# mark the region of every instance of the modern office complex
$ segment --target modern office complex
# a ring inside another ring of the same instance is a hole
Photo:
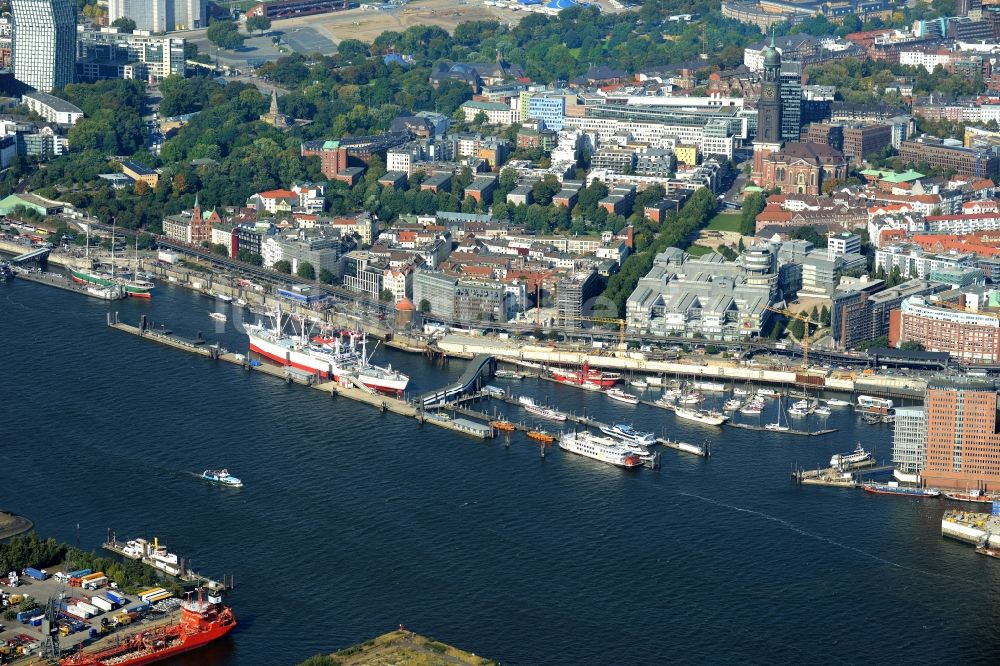
[[[207,26],[205,0],[109,0],[109,24],[120,18],[125,17],[132,19],[139,30],[154,32],[163,32],[193,29]]]
[[[12,58],[15,78],[22,83],[38,91],[48,93],[72,83],[74,78],[74,64],[76,52],[76,10],[71,0],[11,0],[14,19]]]
[[[995,381],[977,378],[942,378],[929,382],[926,398],[927,420],[927,463],[921,474],[922,480],[927,486],[965,489],[1000,490],[1000,432],[998,428],[998,404],[997,386]]]
[[[184,50],[185,39],[113,32],[113,30],[81,31],[77,44],[77,58],[76,67],[77,79],[83,81],[95,81],[101,79],[119,78],[158,81],[171,75],[185,77],[186,70]]]

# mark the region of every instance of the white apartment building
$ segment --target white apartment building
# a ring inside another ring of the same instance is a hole
[[[40,92],[29,92],[22,95],[22,103],[49,122],[67,125],[73,125],[85,116],[83,111],[74,105],[67,101],[49,94]]]
[[[935,68],[939,65],[943,67],[949,63],[951,58],[951,53],[943,49],[928,50],[912,49],[899,52],[899,61],[901,65],[916,66],[923,67],[929,72],[933,72]]]

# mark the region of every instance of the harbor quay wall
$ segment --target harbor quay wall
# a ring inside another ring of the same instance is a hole
[[[727,381],[807,385],[833,391],[850,392],[867,391],[883,394],[917,398],[922,397],[927,384],[922,380],[890,377],[846,379],[827,376],[823,373],[768,370],[739,365],[681,363],[674,361],[657,361],[646,359],[635,351],[616,355],[594,354],[584,350],[568,351],[548,347],[511,345],[509,341],[484,338],[466,338],[450,335],[437,341],[437,346],[446,353],[466,357],[484,353],[515,363],[536,363],[558,365],[581,365],[585,362],[591,367],[610,370],[639,372],[653,374],[675,374]]]

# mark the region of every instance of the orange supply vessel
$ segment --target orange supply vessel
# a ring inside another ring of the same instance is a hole
[[[226,635],[236,626],[236,618],[229,607],[222,606],[220,597],[210,597],[208,602],[202,601],[200,589],[198,599],[184,601],[181,605],[182,616],[179,623],[135,633],[127,637],[117,645],[90,653],[81,652],[61,660],[61,666],[137,666],[158,662],[201,647]]]

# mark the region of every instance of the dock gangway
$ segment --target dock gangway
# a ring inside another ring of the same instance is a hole
[[[47,258],[52,249],[44,247],[39,247],[12,258],[10,263],[20,264],[36,260],[43,263]]]
[[[479,391],[494,376],[497,364],[494,355],[481,354],[474,357],[465,371],[457,381],[439,389],[425,393],[418,399],[418,403],[426,409],[444,405],[459,396],[469,393]]]

